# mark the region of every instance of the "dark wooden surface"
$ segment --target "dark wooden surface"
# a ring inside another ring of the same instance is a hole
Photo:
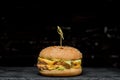
[[[47,77],[40,75],[36,67],[0,67],[0,80],[9,80],[7,79],[12,80],[47,80],[45,79],[50,80],[68,80],[66,79],[72,80],[76,79],[83,80],[120,80],[120,69],[114,68],[95,68],[91,67],[93,68],[88,67],[87,69],[87,67],[83,68],[83,73],[81,75],[72,77]]]

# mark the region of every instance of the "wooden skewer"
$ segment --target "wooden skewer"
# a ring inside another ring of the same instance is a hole
[[[58,25],[57,27],[57,31],[60,36],[60,46],[62,46],[62,38],[64,41],[64,38],[62,30]]]

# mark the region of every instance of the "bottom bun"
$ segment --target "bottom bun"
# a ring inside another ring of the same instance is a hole
[[[82,73],[82,69],[81,68],[79,69],[69,69],[61,71],[57,70],[53,70],[49,71],[49,70],[40,71],[41,74],[45,76],[76,76],[81,74]]]

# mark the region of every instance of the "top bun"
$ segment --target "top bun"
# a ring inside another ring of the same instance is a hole
[[[53,58],[58,59],[71,60],[77,59],[81,59],[82,57],[82,53],[77,49],[73,47],[67,46],[50,46],[48,47],[47,47],[41,50],[41,51],[39,55],[39,57],[48,58],[50,58],[55,59]]]

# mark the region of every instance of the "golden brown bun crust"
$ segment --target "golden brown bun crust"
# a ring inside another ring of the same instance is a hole
[[[45,48],[40,52],[39,56],[45,58],[52,58],[63,59],[67,60],[78,59],[82,58],[82,53],[77,49],[73,47],[67,46],[50,46]]]
[[[53,70],[49,71],[49,70],[40,71],[41,74],[45,76],[76,76],[81,74],[82,72],[82,68],[78,69],[67,69],[63,71]]]

